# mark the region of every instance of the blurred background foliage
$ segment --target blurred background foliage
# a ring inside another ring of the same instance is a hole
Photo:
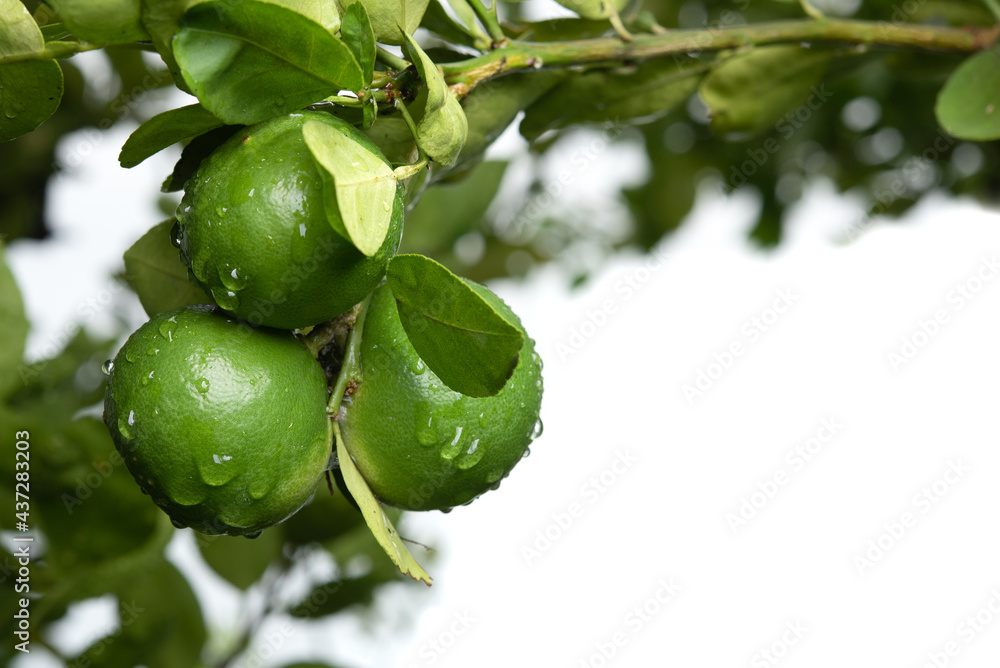
[[[844,229],[863,227],[869,215],[898,215],[929,193],[940,190],[996,203],[1000,189],[1000,144],[959,142],[941,132],[933,114],[936,95],[963,55],[828,45],[761,59],[747,78],[709,85],[705,78],[714,60],[731,54],[693,53],[652,64],[514,74],[483,84],[462,102],[470,120],[470,140],[457,166],[430,174],[407,220],[402,250],[427,254],[474,280],[526,275],[533,267],[552,262],[563,264],[574,281],[584,281],[605,257],[624,248],[649,249],[680,226],[704,187],[726,195],[738,190],[753,191],[759,206],[751,237],[764,248],[781,242],[783,217],[810,184],[822,179],[868,203]],[[310,506],[258,539],[196,536],[197,547],[209,567],[248,598],[236,630],[205,629],[198,594],[164,555],[175,530],[162,512],[144,498],[122,465],[101,421],[102,362],[113,355],[112,342],[77,333],[56,357],[19,365],[27,329],[19,296],[7,269],[0,264],[0,365],[19,374],[0,379],[0,434],[31,431],[31,518],[40,535],[32,568],[31,590],[46,593],[32,605],[32,642],[73,666],[224,666],[261,656],[255,633],[268,615],[313,618],[366,611],[379,587],[401,579],[344,496],[319,488]],[[61,60],[66,92],[58,111],[35,131],[0,146],[0,238],[5,242],[48,237],[47,186],[60,168],[58,145],[76,133],[102,131],[120,122],[140,122],[162,109],[173,80],[156,55],[130,46],[104,48],[108,76],[97,82],[71,59]],[[802,18],[802,7],[792,0],[648,0],[630,5],[622,17],[631,30],[712,29],[762,21]],[[833,15],[877,21],[989,26],[995,21],[980,1],[924,0],[908,13],[896,0],[830,0],[813,4]],[[626,219],[608,224],[606,207],[588,210],[560,201],[560,178],[577,179],[621,146],[643,156],[642,180],[617,193],[615,203]],[[111,593],[119,602],[119,623],[78,655],[61,654],[48,631],[73,603]],[[608,23],[571,18],[538,21],[522,3],[502,5],[508,35],[540,42],[607,35]],[[17,563],[11,553],[0,552],[0,621],[5,638],[12,638]],[[390,157],[402,161],[413,149],[398,119],[379,120],[371,132]],[[507,159],[485,156],[485,149],[513,122],[530,142],[528,155]],[[13,508],[14,460],[0,459],[0,505]],[[464,48],[441,41],[428,51],[440,63],[468,56]],[[462,41],[434,2],[424,25]],[[591,147],[554,171],[547,158],[568,146]],[[302,565],[318,557],[333,565],[325,579],[315,579]],[[792,96],[770,96],[769,82],[785,83]],[[0,648],[0,661],[12,658],[11,642]],[[47,11],[38,1],[24,2],[34,13]],[[703,96],[714,97],[714,121]],[[168,216],[177,199],[162,200]]]

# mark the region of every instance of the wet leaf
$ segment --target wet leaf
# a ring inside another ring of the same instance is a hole
[[[63,77],[61,68],[51,59],[30,59],[44,49],[44,39],[37,25],[22,3],[17,0],[0,0],[0,142],[7,141],[32,131],[55,112],[61,100],[63,92]]]

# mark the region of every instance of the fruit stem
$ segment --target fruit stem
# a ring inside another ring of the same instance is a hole
[[[342,365],[328,403],[327,411],[330,416],[338,416],[341,403],[350,381],[361,381],[361,373],[360,350],[365,319],[367,311],[372,296],[370,293],[359,307],[353,328],[348,338]],[[332,437],[333,433],[331,428],[331,449],[333,445]]]

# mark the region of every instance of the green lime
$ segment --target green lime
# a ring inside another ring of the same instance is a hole
[[[339,422],[346,446],[374,494],[386,504],[412,510],[446,509],[468,503],[487,491],[496,488],[526,453],[529,445],[541,430],[539,415],[542,393],[541,362],[527,334],[514,372],[502,390],[492,397],[473,398],[451,390],[422,362],[403,329],[392,292],[385,285],[374,292],[363,326],[360,358],[362,377],[355,391],[345,398]],[[498,311],[521,328],[521,322],[501,299],[482,286],[469,282]]]
[[[304,345],[289,332],[253,327],[208,305],[193,305],[158,314],[132,334],[110,364],[105,400],[105,420],[116,446],[139,485],[179,526],[187,526],[206,534],[254,534],[285,519],[298,510],[315,490],[330,459],[326,374]]]
[[[220,307],[254,324],[287,329],[302,328],[332,319],[364,299],[383,279],[387,263],[399,245],[404,208],[401,188],[397,192],[389,231],[380,249],[368,258],[331,227],[324,205],[321,176],[304,139],[301,128],[307,120],[318,120],[338,130],[385,160],[376,145],[353,126],[325,112],[304,112],[281,116],[237,132],[204,160],[186,185],[186,191],[176,213],[175,240],[195,282],[209,294]]]

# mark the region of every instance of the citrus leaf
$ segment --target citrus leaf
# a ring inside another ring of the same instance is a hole
[[[284,6],[320,24],[332,34],[337,33],[341,28],[341,16],[335,0],[265,0],[265,1]]]
[[[152,155],[182,140],[199,135],[224,124],[199,103],[162,112],[154,116],[140,125],[129,137],[124,144],[119,156],[119,161],[122,167],[129,168],[136,166]]]
[[[828,94],[816,89],[832,57],[830,53],[796,46],[771,46],[757,48],[724,61],[707,75],[700,86],[700,94],[710,109],[713,130],[721,134],[740,131],[759,132],[769,128],[813,93],[821,104]]]
[[[177,248],[171,244],[170,233],[174,220],[167,220],[153,227],[130,247],[124,254],[125,276],[128,283],[137,294],[146,312],[150,316],[184,305],[201,303],[210,304],[214,301],[188,280],[186,267],[180,260]]]
[[[388,232],[392,216],[397,184],[392,168],[380,157],[351,138],[325,123],[309,120],[302,126],[303,137],[319,168],[323,184],[323,195],[327,218],[333,228],[368,257],[373,256],[380,248]]]
[[[140,0],[46,0],[48,4],[56,11],[68,29],[80,40],[97,44],[119,44],[150,39],[140,21],[141,5]]]
[[[161,187],[161,191],[165,193],[178,191],[182,189],[187,181],[195,172],[203,160],[228,139],[234,133],[244,127],[239,125],[223,125],[191,139],[184,148],[178,161],[175,165],[171,175],[167,177]]]
[[[8,141],[31,131],[52,115],[60,103],[63,92],[63,77],[61,68],[54,61],[47,59],[32,60],[31,57],[44,49],[44,39],[37,25],[22,3],[17,0],[0,0],[0,141]]]
[[[119,612],[120,630],[110,637],[98,640],[70,665],[116,668],[124,666],[144,665],[150,668],[169,668],[175,666],[199,666],[199,656],[206,637],[200,606],[188,582],[171,563],[162,558],[140,576],[128,580],[119,593]]]
[[[556,0],[559,4],[575,12],[583,18],[593,20],[607,19],[614,13],[623,10],[630,0]]]
[[[173,51],[186,83],[210,112],[229,124],[252,124],[308,105],[343,89],[360,90],[363,86],[361,67],[347,46],[321,25],[286,7],[257,0],[213,0],[192,6],[180,20],[180,29],[173,40]]]
[[[460,393],[475,397],[493,396],[500,391],[513,372],[524,341],[523,331],[502,316],[468,283],[434,260],[418,254],[402,254],[392,257],[387,272],[388,284],[394,295],[402,324],[413,347],[428,366],[448,387]]]
[[[489,38],[483,31],[479,24],[474,10],[470,4],[470,0],[454,0],[446,0],[448,4],[462,23],[466,29],[467,34],[479,38],[489,44]],[[480,0],[471,0],[477,2]]]
[[[569,77],[527,109],[519,129],[524,138],[533,140],[546,131],[581,122],[623,122],[632,118],[659,116],[665,114],[688,98],[695,90],[704,72],[699,66],[679,66],[670,61],[662,60],[649,62],[628,71],[601,69]]]
[[[0,322],[4,323],[0,330],[0,399],[5,398],[15,386],[18,377],[17,368],[22,361],[29,324],[25,315],[23,301],[17,284],[3,257],[4,245],[0,241]]]
[[[301,618],[313,618],[336,614],[352,606],[359,605],[366,606],[372,603],[376,589],[387,582],[397,580],[394,568],[388,578],[376,570],[359,577],[333,580],[316,586],[303,601],[288,612],[291,616]]]
[[[387,44],[398,45],[403,43],[404,35],[412,34],[420,24],[422,18],[429,4],[429,0],[343,0],[341,4],[345,10],[352,4],[359,2],[365,5],[374,33],[376,41]]]
[[[460,104],[447,85],[441,72],[436,65],[409,35],[405,35],[407,48],[421,78],[427,86],[427,97],[423,115],[417,126],[417,143],[430,158],[443,165],[450,165],[456,161],[468,137],[468,121]]]
[[[361,475],[345,446],[339,426],[336,422],[332,422],[336,443],[336,448],[340,469],[343,474],[346,485],[361,509],[365,521],[378,543],[401,572],[415,580],[421,581],[430,586],[431,578],[410,553],[389,518]]]
[[[257,538],[251,539],[241,536],[210,535],[196,534],[196,541],[202,556],[212,569],[230,583],[240,589],[247,589],[262,576],[269,564],[281,555],[283,542],[281,531],[265,531]]]
[[[366,85],[372,81],[376,54],[375,37],[367,11],[363,3],[355,2],[348,6],[343,17],[341,30],[342,38],[361,66],[363,79]]]
[[[947,81],[938,96],[935,111],[939,123],[948,133],[956,138],[973,141],[987,141],[1000,139],[1000,54],[995,50],[985,50],[963,61]]]

